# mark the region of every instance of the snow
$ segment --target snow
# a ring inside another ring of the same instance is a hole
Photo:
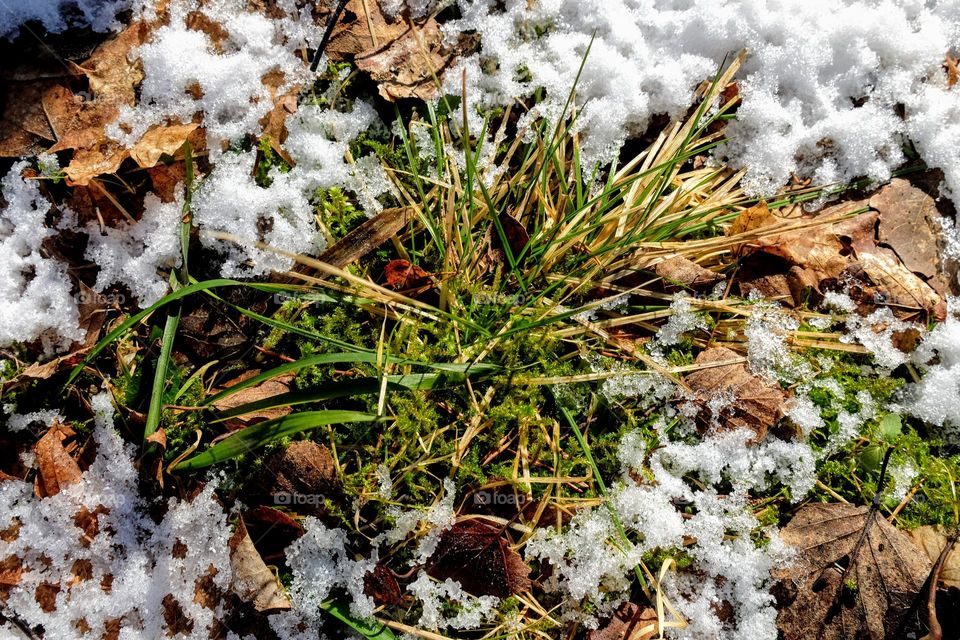
[[[45,225],[46,216],[52,205],[41,193],[36,181],[23,179],[20,174],[29,166],[25,160],[14,164],[0,183],[3,198],[7,204],[0,212],[0,347],[40,340],[44,352],[48,354],[65,348],[84,337],[84,333],[79,327],[79,312],[65,264],[53,257],[47,257],[41,248],[44,240],[55,233]]]
[[[132,6],[131,0],[30,0],[26,1],[0,3],[0,38],[12,39],[27,29],[25,23],[34,21],[39,22],[46,31],[52,33],[59,33],[71,27],[88,27],[100,32],[120,28],[116,18],[118,13]]]
[[[116,227],[106,227],[101,234],[99,225],[92,221],[86,228],[89,238],[85,258],[96,264],[100,269],[93,290],[102,292],[115,282],[125,284],[137,299],[140,307],[147,307],[161,298],[169,290],[168,275],[170,270],[181,265],[180,229],[183,203],[182,199],[169,203],[163,203],[153,193],[145,196],[143,217],[135,223],[122,222]]]
[[[912,360],[924,372],[921,381],[909,386],[903,408],[910,414],[927,422],[941,427],[956,440],[960,429],[960,321],[956,316],[958,300],[950,299],[951,312],[946,321],[932,330],[924,339],[913,355]]]
[[[718,157],[748,169],[744,187],[754,194],[772,194],[795,173],[821,184],[864,176],[884,181],[905,159],[900,147],[911,139],[928,165],[944,169],[948,190],[960,190],[960,88],[948,88],[942,64],[946,53],[960,45],[956,0],[935,2],[880,0],[847,0],[832,3],[789,0],[773,3],[760,0],[545,0],[531,5],[524,0],[459,0],[463,19],[443,26],[451,40],[458,32],[478,31],[483,47],[446,75],[447,92],[460,94],[461,72],[466,70],[468,100],[479,109],[503,104],[543,86],[547,98],[533,108],[521,125],[541,116],[559,119],[585,53],[590,48],[576,92],[585,162],[610,161],[628,136],[642,132],[656,113],[677,117],[687,111],[695,85],[712,75],[737,52],[745,48],[749,55],[740,72],[742,105],[729,131],[730,142],[718,151]],[[905,117],[898,117],[897,105],[904,105]]]
[[[496,613],[496,606],[499,602],[499,598],[492,596],[473,596],[463,590],[459,582],[449,578],[442,582],[438,582],[432,579],[424,572],[420,571],[416,580],[406,587],[421,603],[423,609],[417,625],[426,629],[442,629],[466,630],[478,628],[482,622]],[[454,601],[459,605],[459,609],[454,615],[444,615],[443,608]]]
[[[16,538],[0,540],[0,557],[19,557],[24,569],[18,584],[11,589],[6,605],[29,625],[43,625],[46,637],[67,640],[75,638],[101,638],[111,620],[121,620],[121,638],[157,637],[206,638],[215,622],[225,615],[221,603],[208,608],[195,603],[193,596],[198,579],[209,577],[216,588],[227,589],[231,575],[228,553],[229,529],[224,512],[213,496],[215,484],[208,484],[191,502],[171,500],[166,514],[158,525],[149,518],[145,501],[137,493],[138,474],[133,464],[136,453],[132,445],[124,444],[113,429],[113,410],[108,392],[92,397],[96,421],[93,437],[97,445],[97,457],[80,481],[45,499],[35,498],[31,484],[18,481],[0,482],[0,531],[20,522]],[[168,594],[176,598],[186,618],[193,621],[192,633],[174,635],[165,622],[163,600]],[[53,611],[45,611],[34,597],[38,587],[45,583],[56,586]]]

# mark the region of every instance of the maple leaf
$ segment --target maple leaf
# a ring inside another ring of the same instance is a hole
[[[893,637],[920,591],[931,568],[930,560],[901,532],[888,522],[876,509],[844,503],[814,503],[802,507],[780,534],[784,542],[798,548],[798,556],[790,567],[777,571],[781,605],[777,622],[786,640],[866,638],[877,639]]]

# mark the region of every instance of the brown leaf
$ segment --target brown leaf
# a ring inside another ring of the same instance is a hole
[[[325,251],[318,259],[337,267],[342,268],[371,252],[399,232],[414,216],[414,210],[408,207],[386,209],[376,216],[367,220],[351,231],[347,235]]]
[[[780,582],[778,626],[787,640],[809,639],[838,640],[852,638],[892,638],[931,570],[931,562],[911,543],[909,538],[867,507],[838,503],[812,503],[801,508],[781,533],[781,538],[787,543],[798,548],[798,555],[792,565],[775,573]],[[858,544],[868,523],[866,537],[858,550]]]
[[[947,86],[950,87],[954,86],[958,80],[958,63],[960,59],[951,53],[948,53],[945,59],[944,66],[946,70],[947,78]]]
[[[249,534],[264,562],[277,563],[284,558],[285,550],[291,543],[304,534],[304,528],[298,521],[278,509],[262,505],[251,508],[243,513],[243,518]]]
[[[146,168],[155,166],[164,154],[172,156],[179,150],[198,126],[195,122],[186,124],[158,125],[150,128],[129,151],[130,157],[141,167]]]
[[[64,447],[63,441],[73,434],[72,430],[55,422],[43,437],[35,444],[36,461],[39,470],[35,482],[35,494],[41,498],[53,496],[60,492],[62,488],[79,481],[82,476],[81,468]]]
[[[943,527],[924,525],[906,533],[912,541],[927,557],[934,564],[946,545],[949,537],[948,533]],[[947,558],[940,575],[940,580],[943,585],[960,589],[960,553],[955,548]]]
[[[341,18],[337,24],[325,49],[325,54],[333,60],[342,60],[382,47],[396,39],[406,32],[408,28],[400,14],[393,20],[384,15],[377,0],[349,0]]]
[[[257,612],[287,610],[291,608],[291,604],[273,572],[267,566],[254,546],[241,516],[236,530],[229,542],[231,567],[233,572],[231,590],[245,602],[251,602]]]
[[[731,236],[735,236],[749,231],[753,231],[776,223],[777,219],[770,211],[766,201],[762,201],[757,204],[742,211],[726,231],[724,235]]]
[[[675,256],[654,265],[654,272],[664,280],[668,290],[683,288],[702,289],[711,287],[725,278],[721,275],[701,266],[689,259],[682,256]]]
[[[393,259],[385,266],[385,279],[388,286],[395,290],[404,291],[430,285],[432,281],[430,273],[404,259]]]
[[[767,382],[750,372],[744,363],[718,365],[714,364],[736,359],[740,356],[732,350],[724,347],[711,347],[698,354],[695,362],[700,368],[686,376],[685,381],[694,393],[701,407],[700,416],[703,421],[716,421],[721,428],[727,430],[746,428],[754,432],[756,441],[763,439],[769,429],[780,417],[785,395],[778,385]],[[723,407],[719,415],[714,415],[708,405],[709,400],[722,394],[729,396],[734,400]]]
[[[389,102],[407,98],[432,99],[438,95],[437,81],[459,56],[475,48],[478,41],[474,38],[465,38],[455,47],[445,47],[443,33],[435,19],[429,18],[422,26],[410,24],[406,30],[381,47],[364,53],[356,58],[358,68],[368,73],[377,84],[380,95]]]
[[[268,380],[257,385],[245,388],[214,403],[216,409],[222,411],[228,411],[244,404],[267,399],[291,391],[290,384],[296,374],[286,374]],[[258,410],[226,420],[226,426],[232,430],[238,429],[248,425],[283,416],[289,414],[292,409],[288,406],[283,406]],[[221,390],[229,388],[261,373],[259,369],[251,369],[226,382]]]
[[[937,274],[940,263],[937,250],[940,225],[936,222],[940,217],[934,199],[921,189],[900,178],[895,178],[869,199],[870,206],[879,212],[878,241],[890,246],[908,269],[927,278],[932,278]]]
[[[38,153],[56,138],[43,109],[42,95],[57,82],[49,79],[33,79],[23,82],[0,82],[0,99],[4,100],[3,108],[0,114],[0,157],[18,157]]]
[[[404,602],[403,593],[393,572],[382,563],[378,563],[373,570],[364,575],[364,592],[368,597],[372,598],[377,605],[397,606]]]
[[[284,495],[286,504],[292,508],[309,513],[319,514],[324,512],[323,503],[326,498],[340,494],[339,483],[337,476],[336,464],[328,448],[311,441],[295,441],[282,452],[275,454],[265,462],[261,482],[266,491],[274,494],[274,498],[280,505],[279,495]]]
[[[456,523],[442,534],[436,550],[427,563],[427,573],[440,581],[449,578],[459,581],[465,590],[477,596],[492,595],[502,598],[528,590],[532,587],[529,575],[530,569],[505,538],[501,528],[479,520],[469,520]]]
[[[185,180],[186,172],[184,163],[180,162],[176,162],[170,164],[160,163],[146,169],[150,178],[153,192],[165,203],[175,202],[178,192],[182,192],[181,183]]]
[[[925,282],[904,265],[893,251],[876,243],[874,231],[878,220],[877,212],[871,211],[842,221],[765,236],[756,241],[757,250],[783,258],[788,264],[806,269],[823,286],[836,287],[844,281],[844,273],[855,267],[860,268],[872,283],[875,299],[885,301],[896,314],[906,317],[922,311],[938,318],[943,314],[943,299]]]
[[[625,602],[619,606],[612,617],[605,621],[602,627],[587,633],[586,640],[649,640],[657,636],[658,618],[656,611],[649,607],[642,609],[637,605],[631,602]]]

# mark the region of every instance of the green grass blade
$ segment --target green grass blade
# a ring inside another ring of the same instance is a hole
[[[179,463],[173,470],[184,471],[200,469],[244,454],[283,438],[305,431],[333,424],[373,422],[383,420],[374,414],[345,410],[327,410],[297,413],[259,423],[238,431],[217,443],[205,451]]]
[[[337,601],[329,601],[321,604],[321,609],[348,626],[363,638],[370,640],[396,640],[396,636],[391,629],[384,624],[374,620],[361,620],[351,615],[347,604]]]

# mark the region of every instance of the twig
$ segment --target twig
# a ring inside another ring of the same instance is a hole
[[[320,60],[332,34],[334,28],[338,22],[348,0],[338,0],[337,4],[329,21],[328,22],[323,35],[314,55],[310,68],[312,72],[316,72],[318,68]]]

